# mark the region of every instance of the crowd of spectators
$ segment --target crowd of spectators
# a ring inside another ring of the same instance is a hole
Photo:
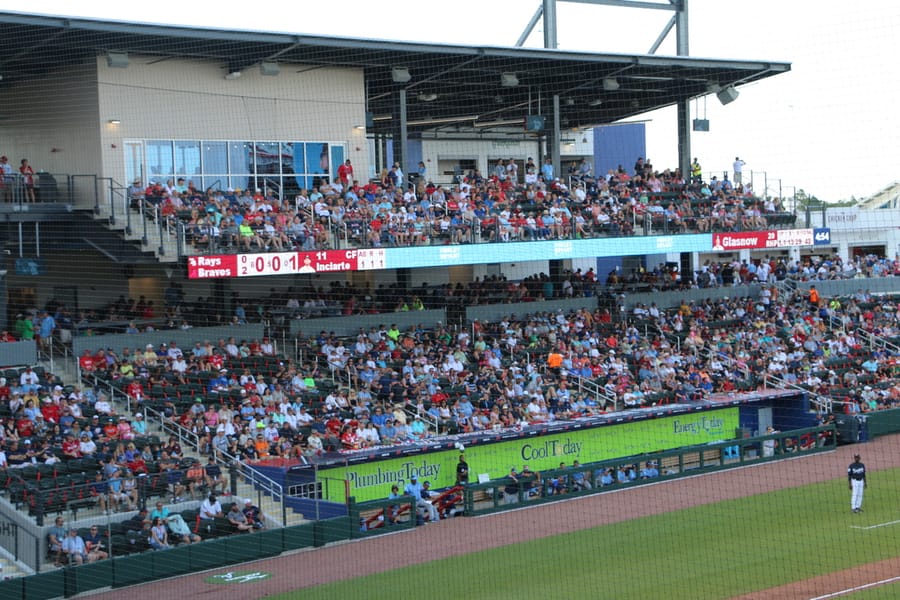
[[[435,184],[423,174],[414,178],[405,177],[397,164],[369,182],[360,182],[345,170],[332,181],[323,180],[310,189],[301,189],[294,198],[277,197],[271,189],[196,189],[189,180],[152,181],[145,189],[137,180],[130,189],[133,205],[182,224],[188,239],[200,252],[314,250],[343,245],[370,247],[578,238],[606,235],[618,236],[662,230],[667,233],[754,230],[793,222],[778,198],[755,197],[749,183],[735,184],[726,178],[685,178],[678,169],[657,170],[648,159],[639,158],[631,169],[621,166],[604,174],[594,174],[587,160],[571,167],[566,177],[555,176],[549,159],[539,166],[529,157],[520,175],[516,159],[498,159],[484,175],[477,168],[458,176],[452,185]]]
[[[148,402],[206,438],[206,447],[253,459],[274,455],[291,456],[328,449],[348,449],[421,438],[435,433],[462,432],[516,426],[662,402],[692,401],[713,393],[767,385],[773,378],[812,389],[823,396],[839,382],[847,409],[864,411],[894,405],[900,392],[892,383],[894,355],[887,349],[866,350],[860,331],[888,339],[898,335],[898,308],[890,301],[860,291],[846,299],[822,299],[816,307],[799,292],[785,298],[759,274],[778,265],[754,265],[753,277],[764,283],[757,298],[735,297],[669,307],[637,305],[625,320],[606,308],[505,318],[493,323],[474,322],[466,329],[382,326],[343,339],[325,332],[307,340],[311,360],[301,361],[277,355],[271,339],[201,341],[183,350],[174,341],[141,349],[87,351],[79,360],[84,377],[116,380],[135,406]],[[53,376],[28,368],[14,381],[0,380],[0,399],[5,405],[4,441],[22,443],[6,453],[5,461],[13,465],[32,460],[63,460],[97,452],[95,442],[118,457],[128,455],[128,441],[143,434],[142,416],[117,415],[114,403],[91,387],[64,389]],[[548,284],[538,279],[538,284],[504,282],[494,288],[509,297],[525,298]],[[575,379],[593,382],[602,392],[588,395]],[[467,291],[477,294],[482,287],[476,282]],[[592,281],[590,271],[575,281]]]
[[[888,345],[870,351],[861,335],[890,339],[900,335],[897,305],[889,298],[874,297],[861,290],[849,297],[811,300],[799,291],[782,298],[778,286],[765,284],[755,298],[737,296],[671,307],[637,304],[625,320],[605,308],[509,317],[490,323],[475,322],[465,329],[381,326],[344,338],[323,332],[307,340],[307,361],[278,356],[271,339],[201,341],[183,350],[174,341],[140,349],[86,351],[78,360],[86,381],[113,380],[137,408],[147,403],[202,436],[206,453],[218,451],[252,460],[273,456],[289,456],[415,440],[435,434],[513,427],[659,403],[696,401],[713,393],[746,390],[777,383],[805,386],[820,396],[832,396],[847,412],[867,411],[896,405],[900,393],[893,380],[895,356]],[[51,462],[88,455],[126,457],[135,452],[133,439],[146,433],[142,415],[117,414],[114,402],[90,386],[65,388],[51,375],[28,368],[13,381],[0,378],[0,399],[6,405],[1,436],[8,445],[3,461],[12,466],[34,461]],[[519,297],[524,283],[505,283],[506,293]],[[171,448],[148,448],[157,463]],[[581,382],[590,381],[600,392],[587,394]]]
[[[191,429],[203,440],[201,450],[212,455],[224,453],[247,460],[306,455],[413,441],[437,434],[510,428],[662,403],[698,401],[712,395],[782,384],[806,386],[818,395],[833,397],[835,384],[841,383],[840,409],[853,412],[892,407],[900,400],[900,389],[893,378],[894,356],[888,349],[867,350],[859,331],[890,339],[898,334],[898,309],[891,299],[873,298],[862,290],[847,299],[823,299],[815,306],[800,292],[782,299],[776,286],[763,286],[757,298],[737,297],[686,303],[670,308],[638,304],[626,320],[614,321],[608,309],[536,314],[489,323],[474,322],[468,329],[375,327],[344,339],[324,332],[308,340],[311,359],[303,362],[276,355],[270,340],[243,342],[233,339],[197,345],[184,351],[171,343],[119,355],[104,350],[81,358],[85,376],[114,380],[135,406],[149,405]],[[92,410],[109,418],[117,418],[107,399],[75,391],[66,398],[55,389],[47,395],[18,386],[7,392],[14,417],[5,429],[10,438],[30,437],[38,427],[53,442],[62,443],[82,402],[93,402]],[[129,419],[119,419],[123,434],[110,422],[99,433],[104,441],[117,441],[126,453]],[[587,393],[581,381],[593,382],[598,393]]]

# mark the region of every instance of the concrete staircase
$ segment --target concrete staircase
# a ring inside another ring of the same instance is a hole
[[[178,245],[176,232],[164,222],[160,223],[160,215],[149,215],[142,211],[132,210],[127,203],[123,202],[117,207],[101,204],[98,212],[93,215],[96,221],[104,223],[109,230],[116,232],[128,241],[137,243],[145,251],[153,253],[160,262],[176,262],[178,258]]]
[[[3,554],[0,554],[0,581],[26,576],[32,574],[31,570],[27,569],[15,561],[14,559]]]

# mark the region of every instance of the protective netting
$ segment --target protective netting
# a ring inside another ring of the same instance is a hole
[[[186,581],[151,584],[152,594],[168,598],[230,584],[252,598],[365,575],[366,579],[290,593],[312,597],[383,597],[398,590],[395,577],[432,582],[431,597],[466,597],[475,585],[495,595],[724,598],[833,574],[785,597],[812,596],[878,580],[842,570],[894,559],[895,447],[898,340],[894,212],[830,206],[735,157],[709,159],[672,133],[660,160],[650,158],[647,123],[658,118],[702,134],[708,100],[723,106],[736,101],[740,88],[790,70],[787,64],[585,52],[458,46],[30,19],[0,16],[1,212],[6,256],[0,412],[6,465],[1,508],[12,527],[0,530],[7,565],[39,574],[2,585],[11,598],[52,597],[215,569]],[[359,537],[367,539],[251,565],[245,562]],[[862,503],[858,451],[874,484]],[[896,194],[887,189],[880,204],[893,209]]]

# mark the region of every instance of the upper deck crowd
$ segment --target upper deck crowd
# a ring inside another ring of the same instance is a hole
[[[725,176],[704,181],[699,172],[686,178],[678,169],[657,170],[649,161],[639,158],[630,170],[623,167],[596,176],[587,161],[572,165],[563,178],[556,176],[548,158],[541,166],[529,157],[521,174],[516,159],[498,159],[485,174],[476,169],[457,175],[452,185],[434,184],[421,164],[421,171],[406,177],[398,164],[368,182],[357,180],[348,159],[334,179],[322,178],[311,189],[300,189],[291,197],[268,188],[199,190],[183,179],[150,182],[146,187],[136,180],[129,191],[133,204],[184,228],[186,239],[200,252],[310,250],[338,247],[383,247],[462,243],[548,240],[643,234],[753,230],[792,225],[796,219],[777,198],[755,196],[749,183],[734,184]]]

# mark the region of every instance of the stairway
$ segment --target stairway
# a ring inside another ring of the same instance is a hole
[[[158,214],[154,215],[133,209],[123,203],[114,214],[108,206],[100,206],[97,212],[91,212],[94,221],[126,243],[138,248],[144,253],[150,256],[153,262],[176,262],[178,258],[178,247],[177,236],[165,222],[160,223]]]
[[[30,575],[32,572],[24,568],[10,557],[0,554],[0,581],[2,581]]]

